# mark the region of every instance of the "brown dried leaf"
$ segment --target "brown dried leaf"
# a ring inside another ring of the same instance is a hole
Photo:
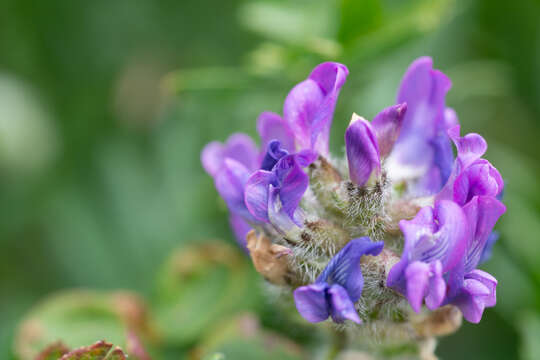
[[[255,269],[270,282],[277,284],[286,284],[287,280],[288,266],[287,257],[292,251],[288,248],[280,245],[274,244],[267,237],[262,234],[257,235],[255,231],[251,230],[246,236],[247,244]]]

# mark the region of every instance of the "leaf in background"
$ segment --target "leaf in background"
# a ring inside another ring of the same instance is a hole
[[[159,330],[166,342],[177,344],[185,344],[194,341],[206,332],[208,328],[223,317],[235,312],[253,308],[258,293],[257,288],[256,273],[250,270],[247,260],[241,255],[239,251],[224,243],[218,242],[212,242],[188,247],[173,254],[165,266],[158,280],[158,285],[156,297],[153,303],[154,313]]]
[[[257,319],[254,315],[247,313],[246,313],[222,320],[200,343],[192,353],[193,359],[205,359],[211,354],[218,353],[223,355],[225,359],[244,360],[258,359],[263,360],[279,359],[296,360],[303,358],[301,349],[298,345],[283,337],[273,333],[261,329]]]
[[[258,1],[245,3],[240,9],[239,15],[240,21],[246,28],[271,40],[293,46],[298,46],[314,53],[328,57],[337,57],[342,49],[339,44],[334,40],[337,14],[337,7],[331,2],[316,0],[309,1]]]
[[[538,359],[538,354],[540,354],[540,315],[537,313],[526,313],[521,317],[519,322],[522,338],[520,353],[521,360],[534,360]]]
[[[15,341],[15,351],[21,360],[30,360],[35,358],[37,354],[51,344],[60,341],[70,348],[76,348],[100,339],[106,338],[126,348],[128,330],[149,334],[149,330],[144,308],[141,301],[136,295],[126,292],[117,292],[111,293],[82,290],[72,290],[63,292],[50,296],[34,307],[24,319],[19,327]]]
[[[381,14],[381,5],[374,1],[370,0],[368,9],[374,18],[370,26],[362,27],[355,33],[355,37],[350,37],[347,41],[346,62],[372,59],[395,47],[402,46],[405,42],[434,31],[444,22],[448,22],[452,17],[452,11],[454,7],[454,0],[420,0],[409,2],[400,2],[400,6],[384,7]],[[354,8],[349,10],[345,7],[342,11],[350,11],[357,12],[362,11],[362,7]],[[350,27],[350,21],[346,17],[342,26]],[[343,6],[355,6],[347,3]]]
[[[353,0],[341,0],[340,11],[340,25],[338,35],[339,41],[343,44],[347,44],[361,36],[372,32],[381,26],[383,22],[383,8],[380,0],[365,0],[361,1]]]

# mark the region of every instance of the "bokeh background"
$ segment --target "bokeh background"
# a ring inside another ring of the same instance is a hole
[[[175,311],[154,310],[174,340],[158,358],[183,359],[196,344],[213,342],[212,325],[236,311],[247,310],[259,317],[263,328],[281,333],[300,343],[305,340],[301,330],[288,334],[275,307],[265,297],[249,264],[236,247],[227,223],[226,209],[199,163],[200,149],[211,139],[223,140],[235,130],[255,135],[255,119],[262,110],[280,111],[287,91],[321,61],[343,61],[351,73],[341,93],[332,130],[331,150],[343,153],[343,133],[353,111],[370,119],[378,110],[393,103],[401,76],[410,62],[420,55],[432,55],[436,67],[448,74],[454,82],[446,103],[455,108],[465,131],[481,133],[489,143],[487,158],[500,170],[506,180],[505,201],[509,209],[498,224],[501,237],[486,268],[499,279],[497,308],[487,310],[480,325],[465,324],[458,333],[441,340],[438,353],[442,359],[540,359],[540,187],[537,183],[540,172],[540,2],[535,0],[343,0],[339,1],[139,0],[50,1],[0,0],[0,358],[13,358],[17,324],[41,298],[68,288],[125,289],[136,291],[150,304],[181,303]],[[235,266],[222,259],[213,259],[231,271],[201,270],[171,296],[165,295],[164,264],[176,249],[201,243],[214,238],[232,246]]]

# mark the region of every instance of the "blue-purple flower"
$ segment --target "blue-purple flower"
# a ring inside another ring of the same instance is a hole
[[[445,96],[451,86],[449,78],[438,70],[434,70],[432,59],[428,57],[422,57],[412,62],[402,80],[397,98],[397,103],[407,103],[407,109],[399,137],[389,158],[388,174],[392,181],[407,181],[409,193],[422,196],[433,194],[439,191],[446,181],[452,168],[453,156],[450,142],[446,133],[449,128],[456,123],[457,119],[453,110],[446,107],[445,102]]]
[[[257,121],[257,127],[262,143],[262,153],[247,135],[241,134],[232,135],[225,144],[211,142],[202,150],[201,159],[204,168],[214,179],[216,188],[231,213],[231,222],[235,234],[241,236],[250,228],[249,224],[271,223],[280,231],[285,232],[292,227],[302,225],[302,216],[298,208],[301,199],[309,184],[309,180],[304,168],[314,161],[319,154],[327,154],[329,132],[335,106],[339,92],[349,72],[344,65],[328,62],[317,65],[308,78],[294,87],[286,98],[284,105],[284,118],[273,112],[262,112]],[[245,244],[245,239],[237,238],[241,244]]]
[[[353,304],[361,297],[364,282],[360,266],[360,258],[364,255],[377,255],[383,250],[384,242],[373,242],[366,237],[351,240],[345,247],[332,258],[326,267],[313,284],[297,288],[294,292],[294,297],[297,309],[304,318],[311,322],[320,322],[325,320],[330,316],[335,323],[342,323],[347,319],[360,324],[361,320]]]
[[[485,140],[479,134],[468,134],[463,137],[459,137],[459,125],[447,131],[454,142],[458,153],[448,180],[441,192],[435,196],[435,207],[423,207],[413,220],[402,220],[399,225],[405,237],[405,246],[400,262],[391,269],[388,278],[388,285],[395,288],[406,296],[415,311],[419,311],[423,301],[430,310],[445,304],[453,304],[458,306],[467,320],[475,323],[480,321],[484,308],[495,305],[496,288],[497,282],[492,276],[476,268],[490,245],[489,241],[495,224],[506,208],[497,198],[503,190],[503,182],[499,173],[487,160],[481,159],[487,148]],[[443,218],[440,214],[446,214]]]

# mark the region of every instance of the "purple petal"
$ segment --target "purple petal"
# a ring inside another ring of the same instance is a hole
[[[343,323],[347,319],[359,324],[362,322],[358,315],[353,303],[346,290],[340,285],[334,284],[327,290],[329,299],[330,307],[330,314],[334,322],[339,323]]]
[[[247,245],[246,240],[246,235],[252,228],[242,217],[234,214],[229,215],[229,222],[234,234],[238,244],[239,244],[246,253],[248,253]]]
[[[442,265],[440,261],[436,261],[430,265],[424,262],[416,261],[407,266],[405,271],[407,298],[414,311],[418,313],[421,309],[424,298],[426,301],[426,306],[431,310],[438,308],[443,301],[446,291],[446,285],[442,276]]]
[[[369,122],[362,118],[354,114],[350,124],[346,131],[345,136],[347,158],[349,166],[349,172],[351,180],[357,185],[362,186],[367,182],[374,170],[378,176],[381,170],[379,150],[376,138]]]
[[[268,144],[266,153],[262,161],[261,168],[263,170],[271,171],[276,163],[284,156],[288,155],[288,151],[281,147],[281,144],[279,140],[271,140]]]
[[[421,209],[413,220],[401,220],[399,224],[405,239],[404,249],[400,261],[390,269],[387,281],[389,286],[395,288],[403,294],[406,290],[406,285],[405,271],[411,262],[418,261],[426,263],[441,262],[443,274],[461,262],[467,245],[468,225],[464,212],[456,203],[449,201],[438,201],[433,208],[428,206]]]
[[[492,254],[492,250],[493,246],[497,241],[499,237],[499,233],[496,231],[494,231],[489,235],[479,260],[479,265],[487,261],[491,258]]]
[[[468,221],[470,229],[470,234],[466,252],[465,269],[465,273],[472,271],[478,264],[485,247],[488,239],[493,230],[494,225],[502,214],[506,211],[506,207],[500,201],[493,197],[487,196],[477,196],[464,206],[463,210]]]
[[[384,242],[373,242],[367,237],[357,238],[352,240],[331,259],[327,266],[317,279],[316,282],[324,282],[341,285],[347,292],[354,303],[360,298],[363,286],[363,279],[360,267],[360,258],[364,255],[378,255],[382,250],[384,246]]]
[[[295,151],[294,140],[294,135],[285,121],[278,114],[271,112],[262,112],[257,119],[257,130],[262,140],[262,148],[266,149],[271,140],[279,140],[283,148],[290,152]]]
[[[458,125],[448,130],[448,134],[453,141],[457,149],[458,156],[459,172],[469,166],[483,155],[487,149],[487,144],[483,137],[475,133],[470,133],[460,138],[460,126]]]
[[[454,160],[454,156],[452,146],[445,129],[445,131],[440,131],[437,135],[432,141],[431,144],[434,150],[434,164],[433,168],[436,168],[439,172],[439,178],[440,184],[436,191],[433,191],[432,194],[436,193],[441,190],[442,186],[446,183],[450,176],[453,166]]]
[[[441,201],[436,203],[432,211],[432,217],[429,222],[425,222],[426,218],[422,216],[416,222],[416,218],[409,221],[403,219],[400,223],[400,228],[404,234],[406,243],[410,242],[414,244],[409,255],[413,259],[425,262],[431,262],[436,260],[440,260],[443,266],[444,272],[456,265],[464,253],[466,244],[467,232],[467,221],[461,208],[453,202],[449,201]]]
[[[230,211],[243,217],[248,220],[254,219],[248,211],[244,202],[244,187],[248,179],[250,174],[248,170],[244,165],[237,161],[226,157],[220,171],[216,174],[215,181],[215,185],[217,190],[226,203]]]
[[[453,192],[453,200],[459,204],[463,205],[471,200],[475,196],[490,196],[495,197],[502,192],[504,184],[500,173],[487,160],[479,159],[462,171],[460,175],[458,175],[454,183]]]
[[[269,188],[270,184],[275,184],[276,180],[274,173],[266,170],[258,170],[250,176],[246,183],[244,193],[245,205],[252,216],[259,221],[269,222],[268,214],[269,198]]]
[[[378,114],[375,117],[371,123],[371,125],[376,135],[381,157],[385,157],[390,154],[395,143],[399,136],[402,124],[407,108],[407,103],[402,103],[400,104],[391,106],[386,108]]]
[[[317,283],[297,288],[293,293],[297,310],[307,321],[314,323],[323,321],[327,319],[329,315],[328,306],[326,298],[326,292],[328,285],[324,283],[317,284]]]
[[[279,196],[284,211],[293,219],[295,211],[298,207],[302,197],[306,190],[309,184],[309,178],[302,167],[308,165],[308,161],[315,159],[305,157],[304,154],[292,154],[281,158],[274,168],[274,172],[278,180],[280,189]]]
[[[430,278],[428,292],[425,301],[426,305],[428,309],[433,310],[439,307],[442,303],[446,294],[446,284],[443,278],[442,269],[442,265],[438,260],[430,265]]]
[[[421,174],[426,172],[433,165],[435,150],[432,143],[439,131],[444,130],[445,120],[445,95],[451,86],[451,82],[442,72],[433,69],[431,57],[422,57],[413,62],[408,69],[402,80],[396,103],[407,103],[407,109],[400,134],[392,153],[393,161],[409,168],[408,172],[414,173],[414,169]]]
[[[214,142],[207,144],[201,153],[201,161],[204,168],[210,176],[215,177],[223,165],[226,158],[230,158],[239,162],[245,166],[248,170],[252,171],[256,169],[258,165],[258,151],[257,147],[251,138],[244,134],[239,133],[231,135],[225,144]]]
[[[286,99],[284,105],[284,119],[295,135],[297,148],[302,149],[311,149],[323,155],[328,155],[328,140],[330,128],[337,98],[340,90],[345,81],[348,74],[347,68],[341,64],[328,62],[319,65],[315,68],[307,79],[297,85],[291,90]]]
[[[280,189],[270,185],[269,188],[269,195],[270,197],[268,205],[268,217],[270,222],[277,231],[286,237],[298,230],[298,228],[302,226],[303,222],[303,217],[300,209],[296,210],[292,218],[284,211],[282,203],[280,199]]]
[[[497,280],[489,274],[480,270],[473,270],[472,272],[467,274],[465,277],[464,283],[460,293],[452,302],[454,304],[459,307],[465,319],[472,323],[476,323],[480,322],[485,307],[493,307],[496,303],[496,292]]]
[[[449,129],[456,126],[457,125],[459,125],[459,121],[456,113],[454,109],[447,107],[444,111],[444,128]]]
[[[214,177],[221,168],[224,160],[223,154],[224,152],[224,146],[221,142],[214,141],[207,144],[203,149],[201,153],[201,162],[203,167],[208,174]]]

